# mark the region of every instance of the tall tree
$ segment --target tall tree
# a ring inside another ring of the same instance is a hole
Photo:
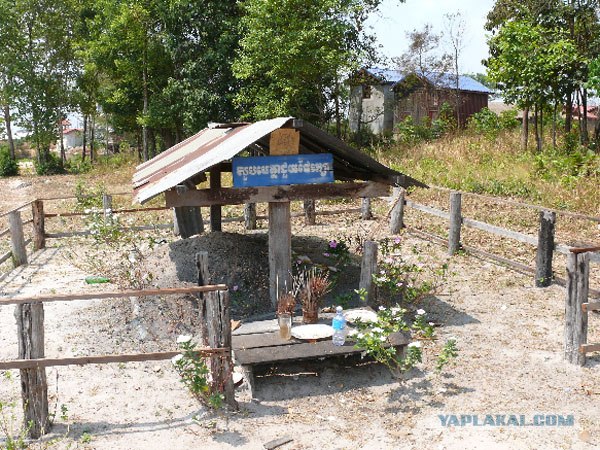
[[[445,37],[446,42],[449,44],[451,53],[453,78],[454,78],[455,96],[455,111],[457,124],[461,125],[461,114],[460,112],[462,104],[460,92],[460,58],[464,49],[464,43],[466,27],[466,23],[460,12],[450,13],[444,15]]]
[[[364,23],[370,13],[378,7],[380,0],[246,0],[240,4],[243,11],[241,48],[233,67],[235,76],[241,81],[241,88],[236,100],[245,117],[259,119],[276,116],[291,115],[322,124],[328,121],[332,113],[329,108],[339,93],[339,80],[350,71],[356,68],[372,54],[372,41],[365,31]]]

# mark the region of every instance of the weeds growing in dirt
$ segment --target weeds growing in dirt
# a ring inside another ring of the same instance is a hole
[[[206,363],[205,358],[199,356],[196,351],[196,345],[190,336],[178,336],[177,343],[182,352],[181,354],[175,356],[172,360],[174,366],[181,377],[181,381],[198,401],[214,409],[220,408],[223,404],[224,397],[209,380],[209,370]]]
[[[416,261],[409,261],[402,255],[402,240],[399,236],[393,239],[385,238],[378,243],[382,260],[378,265],[377,271],[373,276],[373,282],[376,288],[375,292],[377,304],[388,306],[399,301],[405,303],[414,303],[426,296],[434,293],[445,281],[448,265],[443,264],[433,270],[419,261],[420,251],[415,247],[411,248]]]

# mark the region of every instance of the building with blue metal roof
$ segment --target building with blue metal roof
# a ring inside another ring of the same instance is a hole
[[[404,72],[399,70],[373,67],[360,69],[349,81],[351,86],[350,117],[350,126],[353,131],[358,131],[366,127],[375,133],[392,132],[397,124],[411,117],[414,123],[418,124],[437,119],[442,105],[447,102],[461,126],[465,125],[468,118],[488,105],[489,95],[493,93],[489,88],[470,77],[462,75],[458,77],[450,73],[412,71]]]

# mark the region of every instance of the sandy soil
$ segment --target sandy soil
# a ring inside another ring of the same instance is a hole
[[[262,448],[267,441],[286,436],[294,439],[281,449],[467,449],[589,449],[600,445],[600,358],[592,356],[584,368],[569,365],[562,360],[564,289],[558,286],[536,290],[530,277],[470,256],[457,256],[450,261],[450,276],[442,292],[418,305],[427,311],[430,319],[443,324],[438,330],[439,338],[456,337],[461,353],[456,363],[440,376],[431,371],[437,343],[425,349],[425,362],[398,381],[379,365],[345,367],[325,363],[292,367],[258,378],[254,400],[243,387],[238,391],[239,413],[211,414],[194,402],[179,382],[169,362],[97,365],[48,369],[51,408],[58,412],[51,435],[31,448],[158,449],[175,448]],[[177,327],[155,337],[140,333],[133,306],[126,301],[118,307],[111,301],[88,303],[56,303],[45,305],[47,356],[97,354],[113,351],[149,351],[161,344],[163,350],[173,349]],[[47,292],[77,292],[115,287],[86,285],[83,280],[87,273],[68,263],[61,247],[52,247],[36,255],[30,266],[12,272],[0,282],[1,295],[8,296]],[[528,423],[536,414],[574,416],[574,426],[442,426],[439,416],[458,415],[523,415]],[[355,217],[329,217],[315,227],[305,228],[300,221],[294,221],[294,235],[328,238],[355,237],[362,232],[381,237],[386,231],[375,222],[358,221]],[[0,307],[0,359],[12,359],[16,354],[16,332],[11,307]],[[445,261],[444,249],[407,235],[406,250],[416,245],[430,260]],[[0,401],[19,400],[18,372],[14,372],[11,380],[1,377]],[[600,317],[592,315],[589,342],[600,342]],[[60,418],[61,404],[67,407],[67,418]],[[165,255],[163,265],[172,264]]]
[[[381,366],[342,367],[330,364],[291,366],[258,379],[254,400],[243,387],[238,392],[240,413],[209,414],[186,394],[169,362],[120,364],[48,369],[51,409],[57,413],[52,433],[41,442],[31,444],[31,448],[149,449],[174,448],[262,448],[265,442],[285,436],[294,439],[281,449],[327,448],[370,449],[394,448],[421,449],[503,448],[510,449],[596,448],[600,443],[600,359],[596,354],[583,369],[563,362],[564,289],[558,286],[536,290],[530,277],[470,256],[457,256],[450,261],[450,276],[442,292],[419,305],[428,311],[430,319],[443,324],[438,330],[440,341],[452,335],[459,341],[460,357],[442,376],[431,372],[437,344],[425,350],[425,363],[398,382]],[[47,357],[174,349],[175,335],[193,330],[188,309],[177,310],[179,303],[167,304],[155,301],[152,307],[126,301],[107,301],[57,303],[45,305]],[[0,276],[0,296],[115,289],[114,285],[92,286],[83,283],[90,270],[69,256],[75,251],[82,259],[90,248],[90,242],[49,241],[50,247],[32,257],[28,266]],[[320,225],[308,228],[295,220],[296,251],[315,254],[314,244],[334,237],[359,241],[367,235],[382,237],[386,230],[376,222],[356,220],[356,216],[322,216]],[[203,241],[209,253],[223,249],[225,233],[195,241],[159,244],[147,262],[155,269],[155,284],[170,284],[193,277],[193,270],[172,255],[195,252]],[[458,415],[523,415],[528,423],[536,414],[574,416],[574,426],[553,427],[475,426],[443,426],[439,416]],[[264,254],[259,241],[243,249],[255,255],[253,259],[234,245],[226,250],[231,259],[219,259],[218,271],[229,269],[223,281],[243,287],[260,274],[246,269],[260,267]],[[3,181],[2,209],[63,188],[36,178],[22,178]],[[0,307],[0,360],[16,357],[16,330],[12,307]],[[12,371],[12,380],[0,373],[0,402],[19,401],[18,371]],[[245,296],[241,290],[239,317],[261,312],[269,306],[255,293]],[[443,248],[406,236],[406,249],[416,246],[433,261],[446,260]],[[591,315],[589,342],[600,342],[600,316]],[[11,411],[18,417],[11,430],[18,431],[19,405],[4,410],[0,423],[8,424]],[[76,177],[65,176],[57,184],[75,187]],[[239,233],[239,226],[228,224],[225,230]],[[4,432],[0,432],[0,448],[6,444]],[[523,260],[531,259],[531,253],[523,250]],[[67,408],[66,416],[61,418],[61,405]],[[345,283],[352,286],[352,274]]]

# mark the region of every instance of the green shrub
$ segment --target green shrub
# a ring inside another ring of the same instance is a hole
[[[18,175],[18,165],[17,161],[11,158],[9,150],[7,147],[2,146],[0,149],[0,176],[3,177],[14,176]]]
[[[487,139],[493,140],[496,138],[500,129],[500,117],[497,115],[488,108],[484,108],[471,116],[468,121],[468,128],[475,132],[475,133],[484,135]]]
[[[35,170],[38,175],[48,175],[65,174],[65,169],[63,163],[60,157],[52,152],[48,152],[46,155],[41,158],[41,162],[36,159],[34,162]]]
[[[89,172],[93,168],[89,159],[84,160],[80,154],[76,154],[67,160],[65,166],[66,171],[71,174],[81,174]]]

